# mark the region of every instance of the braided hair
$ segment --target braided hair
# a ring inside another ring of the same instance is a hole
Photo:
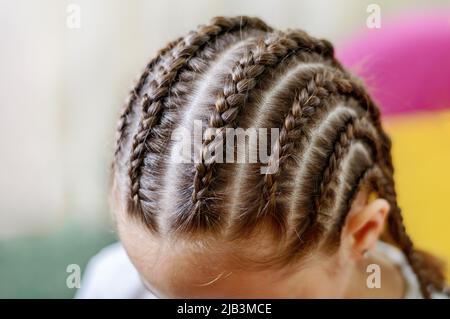
[[[209,23],[170,43],[149,62],[133,89],[120,117],[117,132],[117,142],[113,166],[115,181],[129,214],[141,220],[152,232],[172,236],[220,235],[232,240],[248,236],[263,223],[270,226],[274,234],[284,247],[274,259],[278,262],[288,262],[319,245],[337,247],[346,216],[358,191],[365,187],[385,198],[391,206],[388,222],[388,237],[403,251],[419,280],[423,296],[429,298],[432,291],[443,291],[445,287],[443,273],[417,251],[406,231],[396,197],[391,154],[391,141],[382,127],[379,110],[358,80],[348,73],[334,57],[333,46],[327,41],[314,38],[299,30],[277,31],[256,17],[216,17]],[[279,137],[269,147],[268,165],[278,169],[261,174],[261,163],[236,164],[222,163],[217,150],[227,129],[238,128],[279,128]],[[201,158],[193,163],[174,162],[178,146],[171,133],[181,128],[195,136],[193,123],[196,119],[216,134],[202,134],[201,144],[193,144]]]

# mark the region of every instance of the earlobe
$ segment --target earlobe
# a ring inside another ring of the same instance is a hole
[[[345,232],[347,237],[351,238],[350,244],[353,255],[357,258],[362,258],[364,254],[375,246],[383,230],[385,221],[390,208],[389,203],[384,199],[376,199],[370,203],[360,207],[349,214],[347,220],[346,219]]]

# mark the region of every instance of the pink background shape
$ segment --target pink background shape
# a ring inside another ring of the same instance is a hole
[[[343,64],[359,77],[363,78],[371,94],[377,102],[385,115],[409,113],[419,111],[432,111],[450,108],[450,9],[439,12],[416,13],[389,19],[385,24],[383,19],[380,29],[367,29],[346,42],[341,46],[337,46],[336,54]]]

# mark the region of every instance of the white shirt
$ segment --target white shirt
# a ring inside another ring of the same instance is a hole
[[[153,299],[157,298],[145,288],[137,271],[130,261],[126,252],[120,243],[115,243],[103,249],[89,261],[82,282],[81,287],[76,293],[75,298],[84,299],[90,298],[103,299],[107,298],[118,299]],[[380,241],[377,245],[376,249],[386,255],[400,270],[405,280],[406,288],[405,299],[417,299],[422,298],[419,283],[417,277],[408,263],[404,255],[400,250],[393,246]],[[432,298],[448,298],[446,295],[439,293],[434,293]]]
[[[131,262],[123,246],[119,242],[104,248],[90,260],[87,266],[81,283],[81,287],[76,293],[75,298],[80,299],[152,299],[157,298],[147,290],[143,284],[137,271]]]

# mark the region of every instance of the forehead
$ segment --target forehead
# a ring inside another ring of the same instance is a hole
[[[257,271],[246,269],[233,255],[230,249],[224,245],[205,245],[188,243],[184,241],[170,241],[152,234],[141,224],[126,217],[117,216],[117,225],[121,240],[132,262],[140,274],[143,281],[150,290],[159,297],[224,297],[228,296],[245,297],[268,296],[274,293],[274,286],[283,282],[285,275],[285,270],[277,269],[269,269]]]

